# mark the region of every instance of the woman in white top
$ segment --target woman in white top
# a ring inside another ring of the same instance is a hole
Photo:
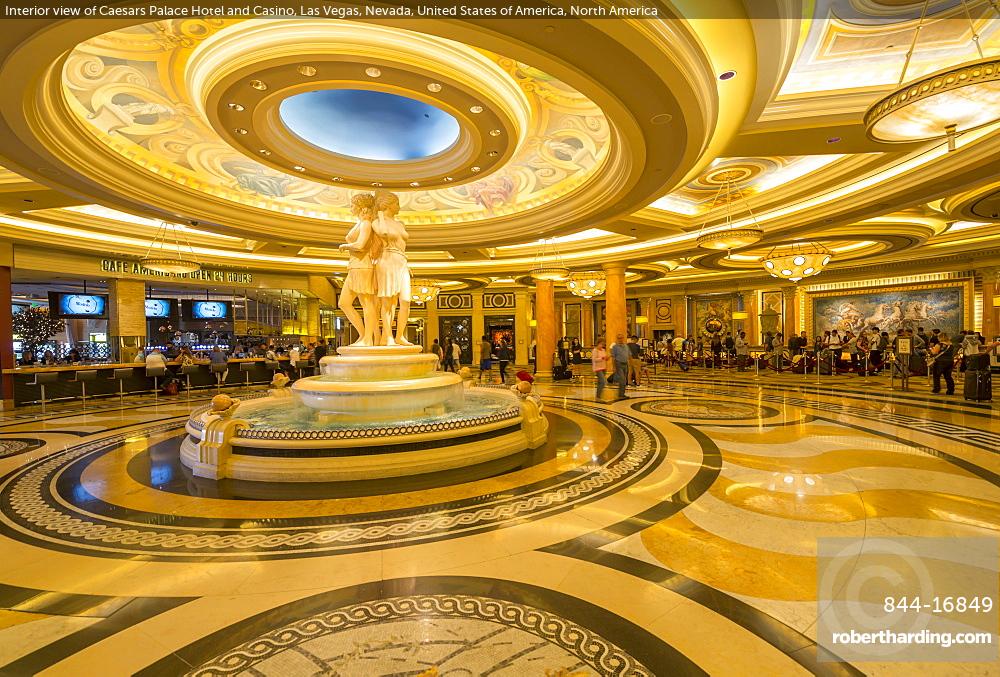
[[[405,253],[408,234],[404,226],[395,217],[399,210],[398,197],[393,193],[383,190],[379,190],[374,193],[378,216],[373,225],[374,231],[383,242],[383,247],[375,267],[375,278],[382,322],[382,345],[412,345],[405,337],[410,305],[410,274]],[[392,332],[393,317],[397,301],[399,305],[395,336]]]

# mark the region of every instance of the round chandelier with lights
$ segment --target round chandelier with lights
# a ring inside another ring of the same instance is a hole
[[[586,272],[571,273],[568,277],[566,284],[568,291],[577,296],[587,299],[603,294],[606,289],[606,277],[605,273],[597,271],[590,271]]]
[[[832,252],[821,244],[816,242],[787,245],[773,248],[762,261],[765,270],[773,277],[797,282],[803,278],[813,276],[821,272],[829,263],[832,258]]]
[[[978,60],[960,63],[937,71],[903,84],[926,14],[930,0],[925,0],[922,11],[895,90],[877,101],[865,112],[864,119],[866,134],[873,140],[887,142],[912,142],[947,137],[950,150],[954,150],[957,135],[1000,119],[1000,57],[984,57],[978,33],[966,0],[960,0],[972,30],[972,40],[978,52]],[[996,11],[1000,14],[1000,7],[992,3]]]
[[[436,298],[440,291],[440,287],[433,280],[419,279],[413,279],[411,282],[410,295],[413,302],[421,305],[433,300]]]
[[[185,234],[180,230],[180,226],[162,221],[156,234],[145,254],[140,260],[140,265],[152,271],[170,274],[186,274],[198,271],[201,267]]]
[[[550,240],[542,240],[540,248],[535,258],[534,266],[529,272],[530,277],[536,280],[561,281],[566,279],[569,275],[569,270],[564,266],[554,243]]]
[[[696,241],[697,246],[707,249],[731,251],[730,250],[748,246],[758,242],[763,236],[763,230],[758,226],[749,203],[743,195],[742,191],[730,178],[726,178],[724,183],[719,189],[711,205],[710,210],[720,203],[725,205],[725,216],[724,225],[708,230],[708,218],[704,223]],[[749,223],[744,225],[735,225],[734,220],[734,214],[739,212],[734,207],[737,200],[741,200],[749,217]]]

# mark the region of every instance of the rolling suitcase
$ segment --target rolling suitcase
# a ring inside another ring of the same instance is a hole
[[[978,402],[992,400],[991,375],[990,371],[986,370],[966,370],[964,377],[964,399]]]

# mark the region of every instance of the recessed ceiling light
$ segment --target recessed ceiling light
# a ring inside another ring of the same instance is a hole
[[[374,187],[380,187],[383,185],[382,182],[379,182],[375,181],[377,182],[373,182],[370,184]]]
[[[672,121],[672,115],[668,113],[660,113],[653,116],[650,120],[652,124],[657,125],[662,125],[667,124]]]
[[[254,79],[249,82],[249,85],[256,90],[263,91],[267,89],[267,84],[260,80]]]
[[[272,154],[270,150],[264,149],[259,149],[258,153],[264,156],[269,156]]]
[[[301,65],[297,67],[298,73],[304,76],[309,77],[316,75],[317,69],[310,65]]]
[[[298,165],[296,165],[292,168],[296,171],[300,172],[304,172],[305,171],[305,167]]]
[[[477,114],[483,112],[483,107],[479,105],[474,105],[470,107],[470,112]]]
[[[439,93],[442,89],[442,85],[438,83],[429,83],[427,86],[427,90],[433,93]]]
[[[726,81],[734,78],[737,74],[735,70],[727,70],[718,75],[719,80]]]
[[[365,71],[366,75],[373,78],[377,78],[381,76],[381,70],[376,67],[368,67]]]
[[[419,187],[419,182],[415,181],[411,182],[410,181],[410,186],[413,187]]]
[[[331,180],[335,182],[340,182],[343,180],[342,177],[336,176],[332,177],[331,176]]]
[[[826,143],[831,144],[836,143],[841,141],[841,137],[837,136],[832,136],[834,137],[829,137],[826,141]]]
[[[500,129],[494,129],[489,132],[490,136],[497,137],[501,135],[501,133],[502,133]]]
[[[494,150],[495,151],[489,151],[487,155],[492,158],[493,157],[497,157],[499,153],[498,152]]]
[[[473,166],[472,165],[471,170],[473,173],[477,173],[481,171],[481,168],[478,166]]]
[[[237,128],[233,131],[238,134],[240,135],[244,135],[248,134],[248,130],[244,128]]]
[[[453,177],[445,177],[444,180],[446,182],[451,182],[454,180]]]
[[[234,110],[238,112],[241,112],[245,110],[244,106],[240,104],[236,103],[228,103],[227,105],[229,109]]]

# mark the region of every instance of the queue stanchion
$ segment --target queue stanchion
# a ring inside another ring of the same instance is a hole
[[[815,353],[816,369],[817,384],[821,382],[821,366],[822,354],[817,348],[814,352]]]

